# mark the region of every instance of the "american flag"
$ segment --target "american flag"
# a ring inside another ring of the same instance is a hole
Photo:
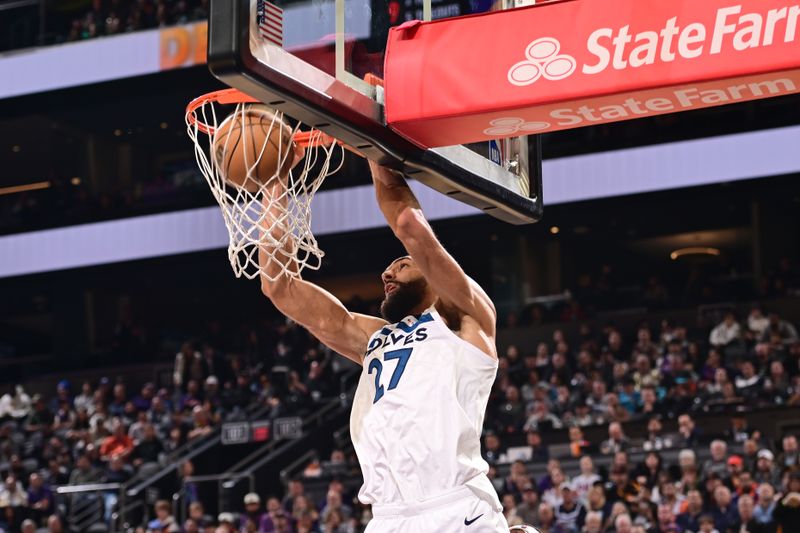
[[[278,46],[283,46],[283,10],[274,4],[266,0],[258,0],[257,9],[257,21],[259,34],[261,38]]]

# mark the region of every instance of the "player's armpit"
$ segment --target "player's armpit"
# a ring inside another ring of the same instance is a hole
[[[437,238],[424,216],[415,196],[402,176],[370,160],[370,165],[379,205],[390,227],[409,253],[417,266],[445,305],[453,307],[462,313],[470,316],[479,324],[482,332],[494,338],[496,327],[496,311],[489,297],[477,283],[467,276],[455,260],[444,248]]]
[[[445,305],[450,306],[471,317],[477,322],[484,333],[494,337],[496,329],[496,310],[490,298],[480,286],[466,274],[460,266],[439,241],[419,208],[405,208],[398,217],[395,232],[430,285]]]
[[[318,286],[304,280],[285,276],[273,282],[262,280],[262,291],[282,313],[304,327],[321,342],[333,350],[361,365],[371,334],[387,324],[383,319],[349,312],[335,296]]]

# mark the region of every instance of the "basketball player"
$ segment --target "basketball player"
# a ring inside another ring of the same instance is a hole
[[[373,517],[367,528],[367,533],[509,533],[496,492],[487,477],[488,465],[480,455],[480,438],[485,410],[498,365],[495,343],[496,310],[486,293],[468,277],[435,236],[405,178],[370,161],[378,203],[388,223],[409,254],[391,261],[382,274],[385,296],[380,308],[383,319],[350,312],[332,294],[309,282],[280,274],[281,268],[260,252],[261,265],[275,281],[262,276],[262,291],[282,313],[305,327],[325,345],[363,366],[352,408],[350,432],[365,480],[358,496],[361,502],[372,505]],[[283,235],[273,235],[272,243],[280,242]]]

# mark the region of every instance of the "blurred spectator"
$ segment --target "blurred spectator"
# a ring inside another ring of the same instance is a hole
[[[608,427],[608,439],[601,443],[600,448],[601,453],[606,454],[612,454],[617,452],[626,450],[629,445],[629,441],[623,431],[621,424],[618,422],[611,422]]]
[[[183,388],[191,378],[197,381],[205,379],[202,369],[202,356],[199,351],[195,350],[190,342],[184,342],[181,347],[180,351],[176,354],[173,375],[173,382],[176,387]]]
[[[743,413],[735,413],[730,420],[730,425],[725,434],[726,440],[731,443],[743,443],[751,438],[758,438],[760,434],[749,427],[746,417]]]
[[[213,527],[214,521],[210,515],[206,514],[205,509],[202,503],[198,501],[194,501],[189,504],[188,513],[189,517],[200,530],[206,530]]]
[[[727,448],[727,444],[721,440],[713,440],[709,447],[711,457],[704,463],[702,470],[702,475],[705,479],[712,473],[723,478],[728,477]]]
[[[49,516],[54,511],[54,497],[53,492],[38,473],[31,473],[29,479],[29,486],[27,492],[27,499],[31,517],[37,523],[41,523],[45,517]]]
[[[774,454],[768,449],[760,449],[757,455],[756,469],[753,475],[753,479],[758,483],[768,483],[774,486],[780,486],[780,474],[774,464]]]
[[[562,502],[554,510],[556,524],[568,531],[578,531],[583,527],[586,513],[586,511],[571,483],[567,482],[563,482],[560,486],[562,497]]]
[[[221,533],[236,533],[236,519],[233,513],[227,512],[223,512],[218,515],[218,521],[219,525],[215,531]]]
[[[741,328],[733,312],[728,311],[725,314],[722,322],[717,325],[711,332],[709,338],[709,343],[713,346],[719,348],[724,348],[732,343],[740,341],[742,336]]]
[[[484,458],[490,465],[500,461],[502,452],[500,438],[492,432],[486,432],[484,436],[484,443],[483,450]]]
[[[538,520],[539,496],[533,484],[529,483],[523,487],[522,494],[522,498],[520,503],[517,507],[517,515],[524,524],[535,524]]]
[[[758,496],[757,500],[758,504],[753,510],[754,519],[760,524],[764,526],[774,526],[774,512],[776,505],[774,488],[769,483],[763,483],[759,485],[757,490]]]
[[[82,383],[81,391],[73,400],[73,405],[76,411],[82,409],[90,414],[93,407],[94,397],[94,393],[90,382],[86,381]]]
[[[706,513],[700,517],[699,522],[699,526],[698,533],[726,533],[725,531],[721,532],[717,529],[716,529],[714,517],[710,514]]]
[[[722,532],[733,530],[739,519],[738,512],[733,503],[730,490],[725,485],[721,485],[715,488],[713,495],[714,503],[712,507],[712,513],[715,528]]]
[[[80,485],[99,482],[101,477],[100,472],[92,466],[90,458],[87,454],[82,454],[76,459],[75,468],[70,474],[69,479],[69,485]]]
[[[755,305],[752,306],[747,318],[748,340],[759,339],[763,334],[769,325],[769,319],[764,315],[760,306]]]
[[[258,494],[252,492],[246,494],[244,497],[244,512],[241,517],[241,522],[249,521],[253,522],[259,530],[264,529],[264,523],[268,517],[263,511],[261,507],[261,500]]]
[[[583,456],[585,452],[589,451],[591,447],[591,443],[585,439],[583,431],[579,426],[571,426],[569,429],[570,453],[573,457],[579,457]]]
[[[495,418],[498,426],[503,432],[510,433],[516,433],[520,432],[525,421],[525,408],[521,401],[518,388],[514,386],[508,386],[505,391],[506,401],[498,409],[495,414]]]
[[[798,440],[796,435],[785,435],[782,440],[782,450],[777,459],[777,467],[782,470],[785,469],[796,469],[800,468],[800,449],[798,446]]]
[[[186,436],[190,440],[209,435],[213,430],[212,422],[211,422],[208,411],[204,407],[197,405],[193,408],[192,413],[194,426]]]
[[[332,489],[328,490],[325,503],[320,513],[320,518],[323,522],[327,521],[328,516],[332,513],[338,514],[340,518],[339,523],[348,520],[352,515],[353,511],[351,507],[343,503],[341,493],[335,490]]]
[[[668,504],[659,504],[657,510],[657,523],[654,529],[655,533],[667,533],[674,532],[679,530],[679,526],[676,524],[675,517],[672,506]]]
[[[740,364],[740,375],[736,377],[735,382],[736,389],[738,394],[746,399],[755,400],[756,398],[763,389],[761,377],[756,371],[753,362],[746,360]]]
[[[6,477],[3,487],[0,490],[0,510],[10,530],[18,530],[27,510],[28,504],[28,496],[22,485],[18,480],[15,475],[11,474]]]
[[[131,478],[131,472],[126,468],[121,456],[117,455],[110,458],[107,466],[102,475],[102,482],[107,483],[116,483],[123,484]],[[112,513],[118,500],[118,492],[115,490],[104,493],[105,516],[106,522],[110,522]]]
[[[602,518],[602,522],[605,523],[610,519],[612,504],[607,500],[605,491],[601,483],[595,483],[589,490],[587,497],[587,503],[586,507],[589,512],[595,512],[600,514]]]
[[[538,521],[533,524],[536,527],[543,533],[555,533],[559,530],[556,528],[554,511],[552,505],[544,502],[539,505],[538,514]]]
[[[572,479],[572,486],[579,500],[583,502],[587,501],[589,492],[595,484],[601,481],[600,477],[595,471],[594,462],[590,456],[586,455],[580,458],[579,465],[580,473]]]
[[[13,394],[5,393],[0,399],[0,418],[10,417],[15,420],[21,420],[27,417],[31,411],[32,403],[31,398],[25,393],[24,388],[20,385],[15,385]]]
[[[795,343],[798,341],[798,334],[796,328],[789,322],[780,318],[776,313],[769,313],[769,325],[763,332],[759,340],[760,342],[774,345],[774,346],[783,348]]]
[[[754,533],[760,533],[765,530],[765,526],[755,521],[754,514],[754,501],[752,497],[748,495],[742,495],[737,499],[738,522],[733,527],[733,531],[746,531]]]
[[[148,423],[143,426],[143,436],[139,443],[134,447],[130,456],[133,465],[137,467],[145,463],[157,463],[164,450],[163,444],[156,434],[155,428],[152,424]]]
[[[286,494],[282,502],[282,505],[285,510],[290,512],[294,507],[294,503],[296,499],[304,496],[304,486],[301,480],[295,479],[289,481]]]
[[[613,522],[613,531],[616,533],[632,533],[632,523],[630,515],[626,513],[623,513],[616,516]]]
[[[191,518],[187,518],[184,522],[183,526],[181,530],[180,529],[181,533],[199,533],[202,531],[196,521]]]
[[[776,524],[782,532],[800,531],[800,472],[794,472],[790,474],[786,490],[780,497],[773,514]]]
[[[100,454],[102,459],[107,461],[114,458],[126,459],[133,449],[134,445],[133,441],[127,433],[125,425],[121,420],[118,419],[113,422],[113,433],[102,441],[100,448]]]
[[[61,520],[58,515],[51,515],[47,521],[47,533],[63,533],[63,525]]]
[[[700,527],[699,521],[701,516],[704,512],[704,504],[702,496],[699,490],[693,489],[688,492],[686,498],[686,509],[677,515],[676,520],[676,524],[680,527],[682,531],[699,531]]]
[[[602,515],[598,512],[590,512],[586,514],[584,525],[580,532],[583,533],[602,533],[603,529],[602,519]]]
[[[567,480],[566,476],[560,466],[553,466],[549,471],[550,482],[548,487],[543,490],[541,498],[543,502],[547,503],[553,507],[553,512],[563,501],[562,484],[564,484]]]
[[[629,473],[627,468],[623,466],[616,466],[612,468],[610,475],[610,480],[607,484],[606,493],[606,498],[612,506],[617,503],[624,503],[638,496],[640,488],[636,482],[629,479]]]
[[[42,395],[37,394],[32,397],[33,408],[27,418],[25,429],[28,433],[45,432],[49,432],[55,418],[48,408]]]
[[[154,505],[154,509],[155,519],[148,524],[148,528],[157,530],[159,532],[164,531],[170,533],[181,531],[179,527],[171,513],[171,508],[170,503],[166,500],[158,500]]]

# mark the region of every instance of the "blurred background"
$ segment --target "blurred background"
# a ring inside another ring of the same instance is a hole
[[[204,67],[207,0],[2,0],[0,4],[0,471],[0,527],[7,531],[362,531],[371,514],[354,499],[361,480],[347,430],[349,403],[360,370],[281,317],[252,282],[233,278],[226,254],[227,239],[216,205],[198,169],[182,118],[188,100],[221,86]],[[510,522],[531,522],[543,532],[626,531],[625,516],[636,531],[697,531],[706,513],[719,533],[738,532],[754,512],[764,531],[798,532],[798,508],[787,495],[800,490],[797,409],[800,404],[800,163],[800,97],[785,97],[543,135],[545,218],[536,225],[514,227],[434,196],[423,205],[444,245],[493,298],[499,311],[500,367],[485,421],[484,452]],[[350,157],[341,172],[326,181],[316,201],[325,214],[315,228],[326,254],[322,269],[306,276],[332,291],[356,311],[376,314],[382,294],[379,272],[403,251],[376,213],[365,163]],[[436,2],[450,16],[486,9],[473,4]],[[372,13],[389,13],[389,4],[372,0]]]

